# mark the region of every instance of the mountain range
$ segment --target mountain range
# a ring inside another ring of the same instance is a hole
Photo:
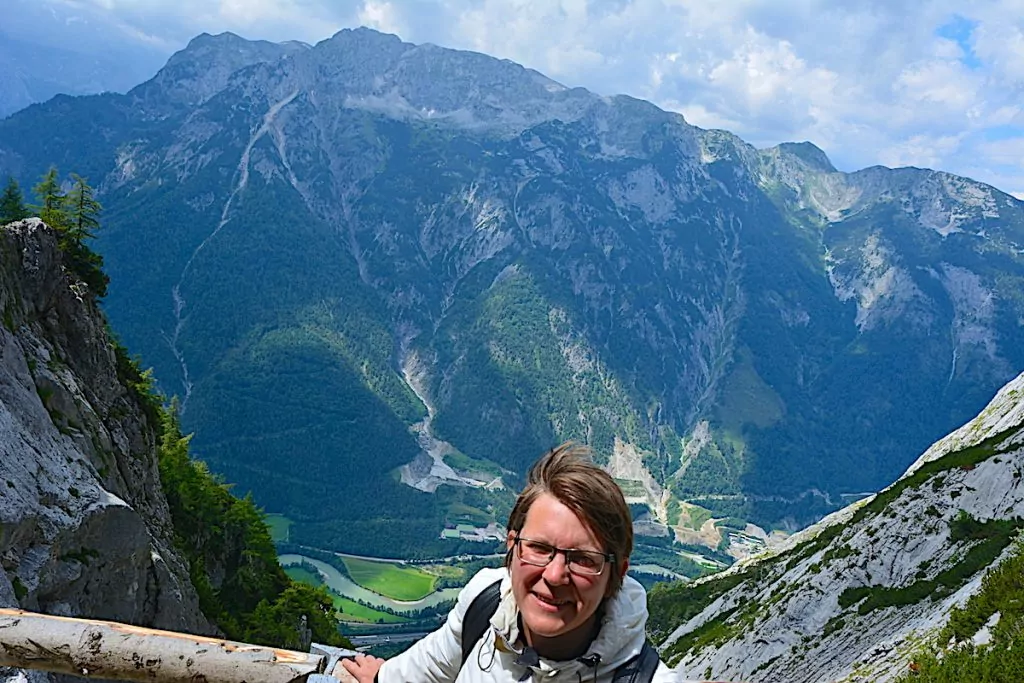
[[[987,185],[933,170],[877,167],[842,173],[810,142],[758,150],[726,131],[703,130],[645,101],[569,88],[511,62],[356,29],[317,44],[252,42],[231,34],[198,36],[153,78],[124,94],[56,98],[0,120],[0,170],[28,186],[51,165],[89,177],[106,208],[97,244],[112,280],[104,306],[127,347],[152,366],[163,392],[177,395],[195,453],[268,510],[291,517],[294,542],[375,554],[453,551],[436,537],[444,524],[501,520],[518,477],[543,450],[568,437],[588,442],[657,525],[682,542],[724,547],[745,522],[791,530],[891,482],[933,441],[976,414],[995,391],[1024,367],[1024,203]]]

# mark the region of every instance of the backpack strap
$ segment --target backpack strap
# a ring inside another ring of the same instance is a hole
[[[497,609],[500,599],[500,590],[501,578],[487,587],[474,598],[463,617],[461,645],[462,649],[462,661],[460,665],[460,670],[468,658],[477,641],[483,636],[489,624],[491,617]]]
[[[652,681],[660,661],[657,650],[645,639],[641,652],[615,670],[612,683],[648,683]]]

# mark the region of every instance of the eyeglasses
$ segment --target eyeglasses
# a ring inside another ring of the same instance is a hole
[[[554,558],[558,552],[564,555],[567,567],[572,574],[584,576],[596,576],[602,574],[607,562],[614,561],[614,554],[585,550],[559,548],[547,543],[526,538],[517,535],[514,541],[518,548],[518,557],[523,563],[535,566],[547,566]]]

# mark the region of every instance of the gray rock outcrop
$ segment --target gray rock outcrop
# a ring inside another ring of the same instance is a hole
[[[0,604],[51,614],[106,619],[187,632],[210,633],[212,629],[200,610],[185,562],[173,546],[170,514],[159,480],[154,423],[135,391],[124,383],[124,354],[116,351],[93,295],[63,266],[54,231],[36,218],[0,228],[0,439]]]
[[[784,546],[711,580],[729,588],[710,591],[707,605],[668,636],[664,645],[683,673],[715,676],[724,680],[800,683],[857,683],[893,681],[905,672],[917,649],[928,641],[947,623],[951,608],[962,606],[980,589],[983,576],[1018,547],[1011,540],[1024,525],[1024,373],[1006,385],[977,417],[935,444],[891,487],[832,515],[791,538]],[[996,559],[984,561],[986,543]],[[995,535],[1004,535],[1007,545],[992,541]]]

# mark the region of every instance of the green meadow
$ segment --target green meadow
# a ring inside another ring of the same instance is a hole
[[[334,600],[334,605],[340,612],[339,619],[344,622],[375,623],[403,623],[410,622],[409,618],[379,611],[332,592]]]
[[[343,559],[352,581],[383,596],[402,601],[413,601],[421,599],[433,592],[436,578],[416,568],[399,566],[394,564],[345,557]]]
[[[267,525],[273,542],[275,543],[288,542],[289,538],[292,521],[284,515],[278,514],[265,514],[265,521]]]
[[[320,586],[324,583],[321,575],[317,572],[311,571],[300,565],[292,565],[284,567],[285,572],[291,579],[316,587]]]

